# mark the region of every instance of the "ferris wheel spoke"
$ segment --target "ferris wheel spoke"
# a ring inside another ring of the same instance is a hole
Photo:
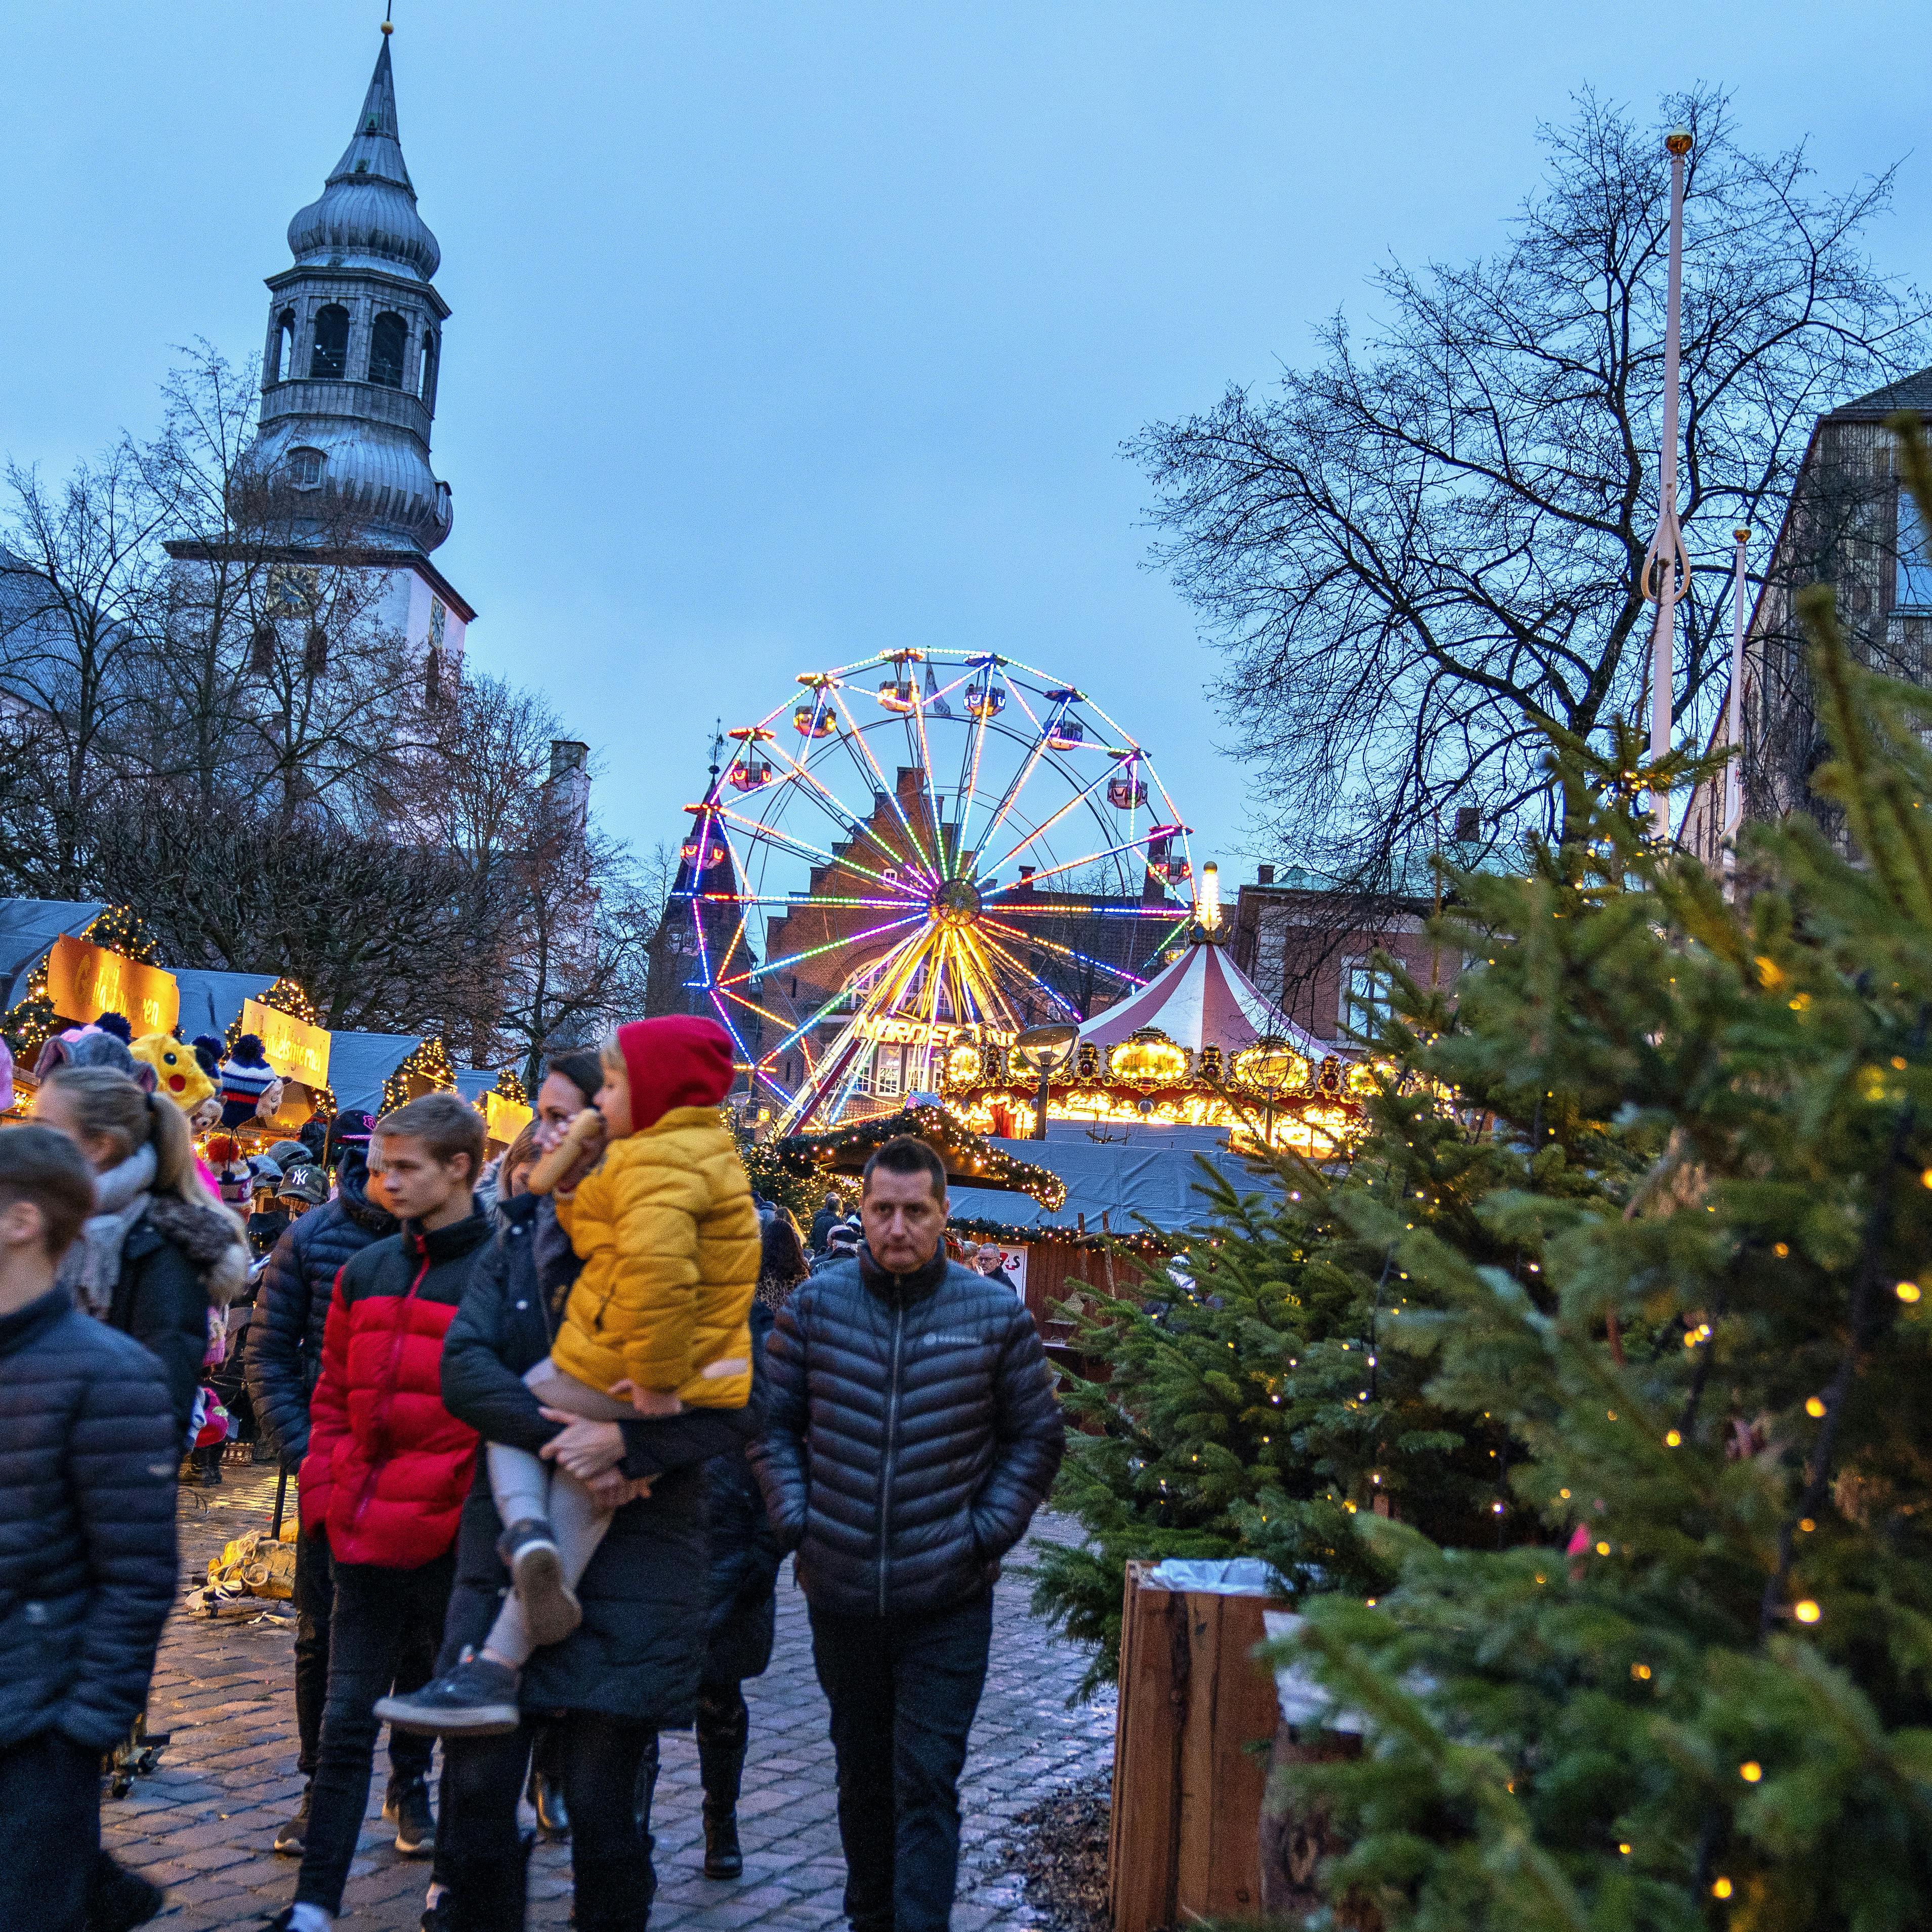
[[[968,707],[974,724],[962,752],[959,787],[959,823],[958,836],[961,865],[971,848],[968,830],[973,803],[978,794],[980,770],[986,737],[995,708],[993,700],[994,671],[1004,670],[1004,662],[994,654],[987,654],[979,667],[982,677],[982,699],[976,709]],[[1000,682],[1003,692],[1006,682],[1003,676]]]
[[[989,895],[986,902],[1004,918],[1060,920],[1074,916],[1157,920],[1172,923],[1184,923],[1184,916],[1178,914],[1173,904],[1151,904],[1134,902],[1108,903],[1098,898],[1084,903],[1068,904],[1058,895],[1050,902],[1032,904],[1008,896],[1018,890],[1010,887],[1000,894]]]
[[[924,922],[925,915],[922,910],[897,920],[880,925],[856,934],[839,934],[819,944],[778,959],[767,961],[755,970],[748,968],[732,981],[722,983],[740,984],[821,956],[828,952],[852,946],[911,924]]]
[[[1136,988],[1144,986],[1146,980],[1129,970],[1098,958],[1041,934],[1025,932],[1002,926],[997,920],[988,919],[982,923],[1024,945],[1043,947],[1060,956],[1093,967]],[[1016,959],[1012,961],[1016,968],[1023,971]]]
[[[883,794],[888,800],[924,870],[935,887],[941,882],[939,870],[934,866],[898,799],[896,784],[887,784],[883,768],[879,765],[842,695],[842,687],[833,686],[830,694],[848,726],[846,740],[848,748],[855,745],[872,776],[875,794]]]
[[[915,685],[915,708],[907,720],[909,736],[916,722],[917,768],[922,775],[937,857],[936,868],[941,880],[951,878],[958,867],[959,855],[956,852],[950,862],[946,851],[945,829],[934,781],[926,716],[925,699]]]
[[[1015,1008],[1003,984],[1000,974],[986,954],[988,944],[1010,959],[995,943],[988,941],[984,933],[976,928],[964,935],[964,946],[971,960],[971,977],[976,990],[971,996],[976,1010],[988,1012],[996,1008],[1005,1030],[1015,1032],[1023,1030],[1026,1022]],[[1034,978],[1016,962],[1011,962],[1016,976],[1024,981]]]
[[[1037,888],[1042,881],[1084,866],[1098,865],[1108,859],[1139,849],[1146,842],[1142,840],[1124,842],[1060,864],[1036,871],[1026,882],[1030,888]],[[996,889],[994,896],[1017,890],[1016,886]],[[982,874],[982,881],[990,875]]]
[[[988,874],[995,875],[1078,806],[1089,800],[1097,788],[1112,777],[1112,772],[1103,770],[1076,792],[1074,795],[1027,836],[1010,848],[1000,860],[984,870]]]
[[[904,862],[867,819],[862,818],[844,803],[819,776],[803,763],[774,747],[774,754],[788,766],[802,794],[822,806],[854,839],[868,838],[878,849],[887,866],[895,869]],[[842,862],[853,866],[849,856]]]

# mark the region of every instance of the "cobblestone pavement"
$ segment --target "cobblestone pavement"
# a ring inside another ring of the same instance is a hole
[[[179,1932],[254,1927],[292,1898],[296,1867],[270,1852],[274,1832],[299,1798],[292,1685],[292,1619],[251,1603],[213,1620],[184,1600],[168,1625],[149,1705],[151,1729],[172,1734],[154,1772],[138,1778],[129,1796],[104,1804],[104,1838],[117,1855],[170,1888],[170,1910],[156,1924]],[[660,1884],[653,1930],[766,1927],[807,1932],[839,1923],[842,1879],[826,1708],[811,1667],[806,1610],[788,1570],[780,1580],[777,1646],[770,1671],[745,1686],[752,1714],[752,1748],[740,1809],[746,1874],[733,1884],[704,1880],[696,1748],[688,1732],[666,1734],[653,1822]],[[1008,1846],[1012,1816],[1064,1783],[1110,1765],[1114,1719],[1111,1702],[1066,1708],[1084,1661],[1028,1614],[1026,1581],[1011,1566],[998,1588],[992,1670],[974,1732],[963,1792],[964,1847],[955,1928],[971,1932],[1032,1924]],[[347,1890],[343,1922],[374,1932],[416,1928],[428,1876],[427,1862],[401,1858],[378,1815],[386,1759],[380,1747],[370,1812]],[[230,1466],[224,1486],[183,1492],[181,1506],[183,1599],[226,1538],[268,1525],[275,1485],[273,1472]],[[531,1868],[532,1927],[564,1927],[571,1902],[568,1848],[544,1845]],[[1041,1517],[1032,1540],[1072,1536],[1066,1521]]]

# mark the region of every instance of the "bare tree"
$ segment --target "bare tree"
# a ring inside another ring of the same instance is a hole
[[[1542,130],[1548,167],[1499,254],[1462,266],[1388,266],[1373,279],[1383,317],[1358,344],[1339,314],[1319,332],[1322,358],[1264,398],[1234,388],[1204,415],[1148,428],[1132,446],[1154,480],[1164,560],[1227,657],[1216,693],[1233,743],[1258,777],[1258,830],[1351,888],[1399,889],[1418,854],[1444,846],[1450,807],[1475,808],[1494,837],[1544,824],[1552,808],[1541,766],[1550,734],[1603,743],[1612,720],[1642,715],[1650,616],[1642,596],[1642,560],[1655,524],[1669,190],[1661,130],[1680,121],[1696,136],[1686,188],[1682,526],[1693,571],[1682,615],[1676,715],[1684,731],[1704,730],[1723,686],[1729,644],[1724,602],[1734,524],[1775,524],[1817,412],[1924,359],[1927,304],[1870,266],[1861,237],[1892,191],[1890,171],[1837,196],[1813,194],[1803,146],[1762,157],[1738,143],[1720,92],[1668,98],[1654,130],[1586,94],[1567,126]]]

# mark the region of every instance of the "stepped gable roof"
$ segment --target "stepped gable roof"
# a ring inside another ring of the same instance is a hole
[[[1318,1062],[1328,1050],[1268,1000],[1236,964],[1224,945],[1197,938],[1177,960],[1136,992],[1084,1023],[1079,1030],[1079,1040],[1108,1048],[1124,1042],[1142,1028],[1156,1027],[1177,1045],[1197,1052],[1207,1046],[1218,1046],[1229,1058],[1266,1036],[1285,1041]]]

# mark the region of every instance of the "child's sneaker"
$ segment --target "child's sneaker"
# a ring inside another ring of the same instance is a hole
[[[521,1719],[517,1700],[520,1673],[509,1666],[478,1656],[467,1646],[456,1666],[412,1694],[384,1697],[376,1703],[375,1715],[401,1729],[434,1735],[487,1736],[506,1734],[516,1730]]]
[[[539,1647],[560,1642],[577,1629],[581,1621],[580,1604],[564,1577],[560,1556],[550,1524],[540,1519],[529,1519],[508,1526],[498,1540],[498,1552],[510,1572],[532,1642]]]

